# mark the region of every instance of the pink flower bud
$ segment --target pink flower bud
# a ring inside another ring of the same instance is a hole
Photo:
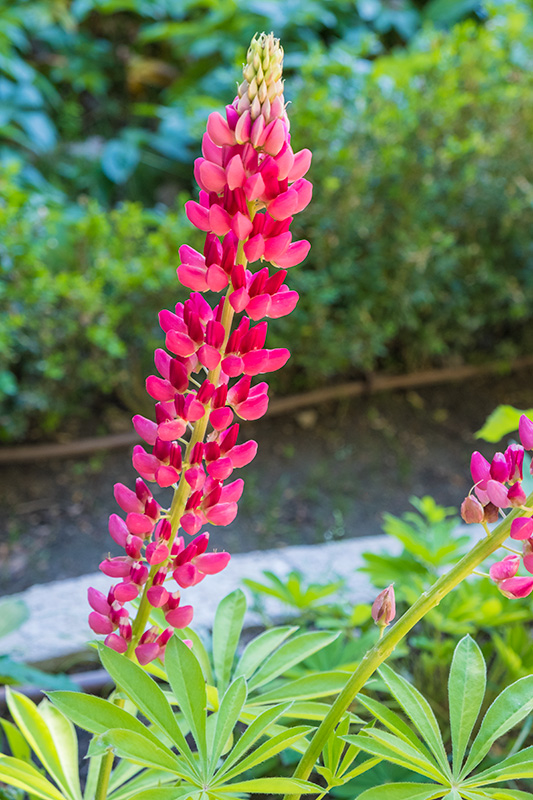
[[[372,606],[371,612],[374,622],[381,628],[387,627],[394,618],[396,613],[395,600],[395,595],[392,583],[391,585],[378,594]]]
[[[494,505],[490,501],[484,507],[484,521],[487,523],[493,523],[498,521],[499,517],[499,509]]]
[[[484,519],[484,512],[483,507],[477,498],[473,495],[468,495],[463,502],[461,506],[461,516],[464,522],[468,524],[475,523],[481,523]]]

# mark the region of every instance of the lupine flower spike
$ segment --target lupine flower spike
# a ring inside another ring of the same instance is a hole
[[[510,537],[522,542],[523,556],[511,554],[491,566],[489,573],[491,578],[506,597],[513,598],[527,597],[533,590],[533,578],[517,576],[521,561],[528,572],[533,573],[533,510],[525,506],[526,494],[522,486],[524,453],[524,449],[533,449],[533,422],[522,414],[519,424],[519,434],[522,445],[512,444],[503,453],[497,452],[490,463],[480,452],[474,452],[471,459],[471,472],[474,485],[471,492],[463,502],[461,508],[461,516],[466,523],[480,522],[484,524],[497,521],[499,515],[505,508],[520,508],[524,514],[513,519],[510,528]]]
[[[114,495],[125,516],[110,515],[109,533],[125,554],[103,560],[99,569],[116,581],[107,594],[89,589],[90,625],[95,633],[106,635],[105,644],[145,664],[164,655],[165,647],[174,629],[188,627],[193,617],[193,607],[182,600],[181,591],[225,569],[231,557],[226,551],[208,551],[210,535],[203,526],[226,526],[234,520],[243,487],[242,479],[233,479],[234,470],[246,465],[256,456],[256,441],[238,443],[239,423],[234,419],[255,420],[264,415],[268,406],[268,384],[263,381],[253,384],[252,378],[280,369],[291,355],[286,348],[265,348],[269,318],[279,318],[293,311],[299,295],[286,284],[287,270],[307,257],[309,242],[293,242],[290,227],[294,215],[305,208],[311,198],[312,185],[304,177],[312,161],[309,149],[293,152],[284,100],[282,74],[283,50],[275,36],[262,34],[252,39],[237,95],[224,114],[211,113],[202,142],[202,157],[195,161],[195,176],[200,188],[199,200],[186,203],[186,214],[193,225],[206,233],[203,254],[183,244],[177,274],[181,283],[193,290],[188,300],[160,313],[159,322],[165,336],[165,349],[156,349],[154,361],[158,374],[147,378],[146,390],[156,403],[153,420],[137,414],[133,419],[134,428],[149,448],[138,445],[133,448],[133,466],[139,474],[134,490],[117,483]],[[147,484],[175,488],[170,508],[162,508]],[[156,608],[162,610],[168,627],[163,630],[148,626],[151,610]],[[132,620],[126,604],[141,597],[136,617]],[[208,302],[205,292],[226,294]]]

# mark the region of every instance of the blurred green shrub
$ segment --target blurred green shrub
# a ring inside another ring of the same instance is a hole
[[[333,81],[330,62],[307,63],[292,119],[295,143],[306,142],[315,152],[311,178],[315,185],[314,202],[305,213],[302,225],[314,245],[305,268],[294,272],[293,282],[303,297],[298,317],[299,365],[322,382],[324,373],[336,374],[379,367],[410,369],[464,359],[477,360],[530,352],[533,341],[531,314],[533,298],[533,162],[529,154],[533,131],[533,30],[531,17],[511,3],[501,9],[483,28],[466,21],[447,33],[425,30],[406,50],[378,58],[358,95],[348,79]]]
[[[0,422],[1,438],[22,438],[32,420],[46,433],[60,425],[67,430],[69,416],[77,420],[95,411],[102,396],[114,393],[127,402],[145,402],[144,377],[151,368],[152,348],[162,343],[156,311],[163,306],[171,307],[181,296],[175,271],[178,261],[178,246],[186,239],[194,242],[194,233],[180,213],[161,214],[136,204],[130,203],[106,212],[94,202],[67,204],[46,200],[17,186],[11,171],[0,173]]]
[[[272,388],[287,393],[321,384],[331,376],[353,377],[374,369],[403,370],[531,353],[533,293],[533,165],[528,148],[533,135],[533,33],[530,16],[515,2],[500,4],[484,27],[467,20],[448,31],[425,28],[406,49],[366,62],[340,38],[327,47],[316,36],[292,81],[294,143],[314,149],[311,177],[315,184],[315,200],[303,216],[299,233],[312,240],[313,246],[305,267],[293,269],[289,280],[302,299],[295,313],[271,326],[270,346],[298,342],[293,358]],[[18,168],[4,167],[0,179],[0,434],[5,440],[25,437],[30,423],[47,433],[98,408],[102,398],[109,395],[140,408],[152,348],[161,343],[156,314],[160,306],[170,307],[180,297],[174,269],[182,242],[199,245],[199,238],[178,212],[146,209],[130,202],[108,212],[95,201],[71,201],[36,176],[31,159]],[[55,63],[54,69],[75,69],[75,56]],[[91,80],[92,91],[108,91],[95,75]],[[121,3],[101,3],[99,10],[116,11]],[[118,169],[129,165],[117,149]]]
[[[20,155],[34,181],[48,179],[72,196],[85,191],[107,203],[130,198],[150,205],[162,195],[161,181],[186,189],[190,187],[190,164],[197,151],[207,111],[219,106],[221,97],[232,98],[245,44],[257,30],[274,30],[282,39],[287,52],[287,73],[292,77],[312,53],[355,65],[357,56],[372,57],[410,39],[426,19],[446,26],[483,8],[479,0],[371,0],[271,0],[267,4],[251,0],[24,0],[0,0],[0,157]]]

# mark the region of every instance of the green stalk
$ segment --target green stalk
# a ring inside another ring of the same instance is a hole
[[[133,661],[135,649],[144,631],[151,612],[151,607],[147,597],[147,592],[152,583],[154,576],[162,565],[156,565],[151,568],[149,577],[144,587],[143,592],[132,627],[132,637],[125,656]],[[191,489],[182,476],[174,492],[170,512],[171,534],[168,544],[170,550],[177,534],[180,519],[183,514]],[[109,751],[102,758],[94,800],[105,800],[107,793],[114,757],[113,752]],[[197,442],[203,441],[207,428],[210,408],[208,407],[203,417],[194,424],[191,436],[186,449],[183,462],[183,471],[186,469],[192,449]],[[225,330],[225,335],[221,351],[225,349],[232,327],[234,312],[229,300],[232,290],[229,286],[225,299],[221,320]],[[244,255],[244,242],[240,240],[236,254],[236,262],[247,266],[247,260]],[[207,379],[216,385],[220,376],[221,368],[220,364],[214,369],[208,372]],[[125,702],[117,697],[113,702],[122,707]]]
[[[390,655],[398,644],[421,619],[464,579],[489,556],[497,550],[508,537],[512,520],[523,513],[523,509],[515,509],[485,538],[477,543],[450,571],[437,580],[431,588],[422,594],[413,605],[365,655],[357,668],[351,676],[319,726],[293,774],[294,778],[307,779],[312,771],[327,741],[358,694],[372,675]],[[296,800],[300,795],[285,795],[284,800]],[[533,493],[528,497],[525,506],[533,502]]]

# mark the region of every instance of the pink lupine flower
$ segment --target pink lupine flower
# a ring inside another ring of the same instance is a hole
[[[525,568],[528,572],[533,573],[533,538],[529,538],[522,542],[523,558],[523,564]]]
[[[110,515],[109,533],[125,554],[102,561],[100,570],[119,581],[106,596],[90,590],[91,629],[106,636],[106,645],[145,664],[164,656],[165,646],[174,628],[185,628],[192,620],[193,610],[168,583],[173,579],[183,590],[226,568],[231,556],[223,551],[207,552],[209,534],[200,532],[204,525],[226,526],[236,517],[244,481],[230,479],[234,470],[246,465],[256,456],[257,442],[236,442],[240,426],[233,424],[235,415],[247,420],[259,419],[269,407],[266,382],[253,383],[251,378],[280,369],[290,357],[288,349],[267,347],[267,321],[291,313],[299,297],[285,282],[287,269],[301,262],[310,250],[308,241],[293,241],[290,229],[293,215],[304,209],[311,199],[312,186],[305,176],[312,158],[308,150],[293,152],[283,94],[282,70],[283,52],[273,34],[253,38],[237,96],[224,114],[211,113],[202,142],[202,157],[195,161],[194,173],[200,189],[198,200],[186,202],[186,213],[192,224],[206,233],[202,254],[187,245],[180,247],[179,281],[193,290],[188,299],[160,312],[158,321],[165,336],[166,349],[158,348],[153,356],[157,374],[146,378],[146,391],[155,402],[155,420],[139,414],[133,417],[133,427],[146,444],[133,447],[132,463],[139,475],[134,492],[122,484],[115,485],[115,499],[126,516]],[[140,595],[140,605],[161,609],[169,627],[161,632],[155,627],[134,636],[126,604]],[[161,508],[144,481],[157,483],[161,488],[180,488],[170,509]],[[203,297],[206,292],[226,292],[213,302]],[[233,315],[242,315],[232,330]],[[276,268],[272,274],[264,262],[269,262]],[[261,260],[257,271],[248,267]]]
[[[516,540],[523,540],[531,538],[533,535],[533,519],[530,517],[518,517],[511,521],[510,537]]]
[[[533,422],[525,415],[521,415],[519,422],[519,432],[520,440],[525,450],[533,450]]]
[[[523,577],[514,577],[501,581],[498,585],[499,590],[507,597],[511,599],[517,599],[529,596],[533,591],[533,578]]]
[[[520,564],[520,556],[515,554],[509,554],[501,561],[497,562],[490,567],[489,573],[492,580],[498,582],[514,577],[518,571]]]
[[[474,483],[479,489],[484,490],[486,489],[487,482],[490,477],[490,464],[477,450],[472,454],[471,461],[471,472]]]

